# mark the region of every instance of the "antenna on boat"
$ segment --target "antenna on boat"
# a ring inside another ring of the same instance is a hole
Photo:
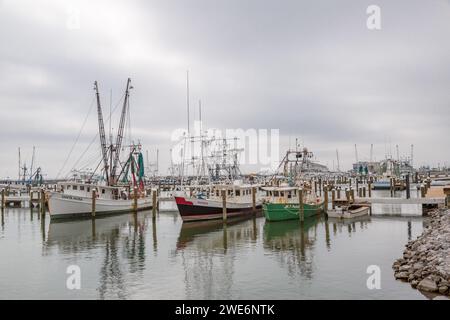
[[[18,160],[19,158],[18,165],[19,165],[18,168],[18,179],[20,182],[21,170],[21,157],[20,146],[18,149]]]
[[[186,98],[187,108],[187,128],[188,134],[189,136],[190,130],[190,110],[189,99],[190,101],[189,92],[189,70],[187,70],[186,73],[186,86],[187,90],[186,94],[187,94]]]
[[[33,150],[31,163],[30,172],[30,181],[32,178],[33,172],[33,168],[35,156],[35,146],[33,146]]]

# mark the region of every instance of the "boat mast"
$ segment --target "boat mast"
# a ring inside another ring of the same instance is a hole
[[[18,169],[18,179],[20,182],[21,172],[21,159],[20,146],[18,149],[18,159],[19,157],[18,166],[19,164]]]
[[[35,154],[35,146],[33,146],[33,150],[31,163],[30,172],[30,178],[29,178],[31,181],[33,174],[33,169]]]
[[[106,140],[104,124],[101,106],[100,102],[100,98],[98,88],[98,84],[96,80],[94,83],[94,88],[96,93],[97,107],[98,116],[99,132],[101,145],[102,155],[106,177],[107,184],[110,185],[110,182],[108,172],[108,167],[109,169],[108,162],[107,151]]]
[[[118,132],[116,139],[116,143],[114,149],[115,153],[114,158],[112,169],[110,174],[111,184],[117,183],[116,182],[116,174],[117,168],[119,164],[119,159],[121,148],[123,138],[123,134],[127,109],[129,94],[130,84],[131,80],[129,77],[127,81],[125,96],[120,121]]]

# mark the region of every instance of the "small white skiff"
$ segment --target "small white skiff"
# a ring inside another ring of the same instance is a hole
[[[327,215],[332,218],[336,218],[349,219],[357,217],[366,216],[369,214],[370,207],[369,206],[357,205],[352,205],[348,206],[344,206],[333,210],[328,210]]]

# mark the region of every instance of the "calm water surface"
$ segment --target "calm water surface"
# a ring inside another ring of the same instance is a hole
[[[351,222],[342,222],[317,218],[308,219],[302,227],[297,221],[268,223],[261,217],[229,223],[225,228],[221,222],[183,224],[177,212],[159,213],[154,224],[150,212],[140,212],[137,217],[132,214],[85,220],[62,222],[38,219],[37,210],[8,208],[2,216],[0,232],[0,299],[201,299],[307,299],[312,298],[341,299],[426,299],[423,295],[406,284],[395,280],[391,267],[394,260],[402,255],[404,243],[422,233],[423,221],[421,217],[384,217],[376,215]],[[70,264],[81,267],[81,290],[66,290],[67,268]],[[365,284],[369,275],[365,272],[369,265],[378,265],[381,269],[381,290],[369,290]]]

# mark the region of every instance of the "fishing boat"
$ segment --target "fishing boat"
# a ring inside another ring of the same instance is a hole
[[[136,210],[138,211],[152,208],[152,198],[137,191],[136,195],[128,186],[110,186],[94,184],[71,182],[63,182],[58,184],[60,192],[51,192],[48,204],[51,219],[72,218],[86,216],[90,216],[94,210],[95,215],[122,213],[130,212]],[[93,201],[93,190],[95,190],[95,201]],[[133,198],[137,196],[136,202]]]
[[[175,200],[180,214],[184,222],[193,221],[217,219],[223,219],[224,203],[225,201],[226,213],[228,218],[250,215],[255,213],[262,208],[262,201],[256,198],[256,191],[251,190],[257,186],[251,185],[241,185],[232,184],[228,185],[189,186],[186,191],[189,192],[189,196],[175,196]],[[226,192],[226,200],[224,201],[223,192]]]
[[[343,206],[332,210],[328,210],[327,213],[328,217],[335,218],[347,219],[351,219],[356,217],[367,216],[369,213],[370,208],[368,205],[360,204],[352,204],[348,206]]]
[[[128,99],[131,82],[128,78],[118,132],[114,145],[111,137],[110,146],[107,146],[100,99],[97,82],[93,83],[97,100],[98,123],[102,157],[99,164],[103,163],[103,169],[104,179],[95,181],[91,179],[84,181],[67,181],[58,184],[56,191],[50,192],[48,203],[50,218],[67,218],[80,217],[88,215],[96,215],[121,213],[148,209],[152,208],[153,202],[151,197],[144,188],[144,162],[140,144],[133,144],[129,146],[130,152],[125,161],[121,162],[120,157],[121,150],[125,148],[122,144],[124,133],[125,121],[129,107]],[[95,172],[93,172],[91,178],[94,176]]]
[[[278,187],[265,187],[261,189],[266,192],[265,201],[263,205],[263,211],[267,221],[300,220],[300,213],[303,212],[304,219],[313,216],[320,215],[324,208],[324,201],[317,197],[306,192],[306,197],[304,196],[303,202],[300,207],[298,187],[282,186]]]

